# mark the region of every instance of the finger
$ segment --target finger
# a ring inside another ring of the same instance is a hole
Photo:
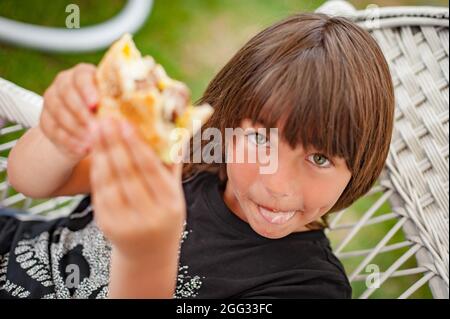
[[[80,145],[79,141],[71,136],[64,130],[59,127],[56,122],[52,117],[50,113],[44,109],[41,115],[40,122],[40,126],[43,132],[50,140],[56,144],[61,145],[65,145],[68,151],[70,151],[78,155],[82,155],[86,153],[88,149],[82,145]]]
[[[94,109],[98,103],[99,99],[96,82],[95,78],[96,70],[95,66],[90,64],[79,64],[74,73],[74,81],[76,87],[89,109]]]
[[[57,129],[56,124],[56,123],[52,118],[48,110],[49,109],[44,108],[43,109],[40,115],[39,124],[41,129],[46,136],[48,136]]]
[[[78,122],[80,126],[88,127],[89,123],[94,119],[94,115],[89,112],[87,105],[77,90],[70,86],[66,92],[60,92],[60,98],[64,101],[65,105],[72,115]]]
[[[57,91],[59,99],[64,102],[64,104],[81,125],[87,126],[90,121],[93,117],[88,110],[87,105],[77,91],[74,78],[74,72],[68,74],[65,76],[61,76],[59,81],[57,83]]]
[[[109,224],[114,222],[117,223],[124,220],[126,215],[119,211],[120,208],[126,207],[126,203],[121,193],[114,175],[111,169],[106,153],[100,148],[98,143],[96,143],[92,153],[92,162],[90,172],[90,180],[92,187],[92,192],[94,200],[94,206],[100,208],[97,214],[100,221],[104,224]]]
[[[178,180],[181,180],[182,178],[183,163],[181,160],[180,163],[173,163],[169,165],[168,166],[169,171],[171,172],[172,176]]]
[[[98,178],[97,181],[102,184],[98,184],[103,187],[103,184],[108,184],[113,182],[114,178],[114,174],[109,167],[109,162],[107,156],[101,142],[100,130],[97,124],[94,132],[92,144],[92,154],[93,162],[96,166],[96,171],[91,170],[91,175],[95,173]]]
[[[59,128],[55,133],[55,139],[57,140],[57,144],[66,146],[67,150],[72,153],[73,153],[78,156],[87,155],[87,154],[89,150],[89,146],[81,144],[80,144],[79,140],[76,139],[71,136],[68,132],[64,130]]]
[[[87,126],[81,126],[80,124],[70,111],[63,107],[50,114],[56,123],[58,127],[66,131],[69,135],[75,137],[79,142],[79,144],[88,145],[89,130]],[[63,105],[61,100],[59,100],[60,105]],[[57,96],[55,99],[56,100],[60,99]]]
[[[114,228],[114,222],[118,222],[119,215],[117,213],[116,209],[119,205],[115,202],[118,198],[114,193],[114,189],[106,189],[104,181],[102,181],[104,173],[100,172],[101,168],[97,161],[96,156],[92,156],[92,159],[90,173],[90,182],[92,186],[92,199],[94,210],[94,217],[97,224],[107,238],[109,238],[113,232]]]
[[[146,146],[143,150],[149,151],[149,146],[136,136],[137,142],[130,145],[121,135],[121,124],[116,120],[110,119],[111,122],[101,122],[104,124],[105,134],[102,134],[102,144],[107,144],[110,151],[109,159],[111,159],[121,180],[121,190],[125,195],[134,213],[137,230],[142,226],[158,225],[161,226],[167,218],[171,219],[168,214],[174,214],[173,216],[178,218],[179,214],[183,211],[184,200],[180,196],[182,192],[180,183],[179,187],[173,187],[175,186],[173,177],[168,179],[170,173],[166,172],[167,176],[160,174],[154,174],[152,180],[148,176],[148,171],[138,168],[129,146],[133,149],[139,142]],[[168,170],[155,155],[155,161],[159,161],[159,166],[155,169],[164,170]],[[143,153],[138,153],[137,158],[141,157]]]
[[[121,124],[122,138],[126,147],[131,155],[132,160],[137,167],[143,172],[141,175],[145,181],[147,186],[152,192],[160,195],[165,192],[162,189],[164,185],[171,185],[173,178],[158,156],[156,154],[142,139],[131,125],[122,120]],[[159,181],[159,183],[155,183],[155,181]]]
[[[150,198],[149,191],[142,177],[143,173],[138,170],[134,165],[127,148],[120,136],[120,126],[112,119],[107,119],[102,121],[100,127],[101,132],[100,137],[101,148],[103,148],[114,171],[118,178],[121,191],[124,195],[127,202],[132,207],[134,212],[142,212],[141,207],[146,207],[146,199]]]
[[[43,110],[45,111],[46,110],[51,113],[54,113],[57,108],[61,106],[58,93],[56,87],[54,86],[50,86],[45,92],[43,96],[44,106]]]

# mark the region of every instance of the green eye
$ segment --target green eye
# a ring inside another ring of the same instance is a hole
[[[329,167],[331,164],[329,159],[325,156],[317,153],[310,156],[309,159],[312,163],[320,167]]]
[[[249,133],[248,137],[251,142],[256,145],[264,145],[269,142],[265,135],[261,134],[257,132],[254,132],[250,134]]]

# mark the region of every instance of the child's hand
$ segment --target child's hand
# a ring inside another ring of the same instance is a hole
[[[44,105],[39,124],[40,128],[47,138],[64,154],[77,162],[87,155],[90,147],[90,134],[89,125],[93,120],[94,116],[90,110],[94,108],[98,102],[98,94],[95,79],[95,66],[88,64],[78,64],[73,68],[60,72],[44,94]]]
[[[131,125],[126,122],[108,118],[100,121],[96,127],[92,152],[91,179],[93,201],[96,223],[110,241],[115,249],[124,260],[140,262],[160,260],[163,264],[170,260],[176,260],[185,218],[186,210],[184,196],[181,183],[181,164],[174,164],[169,167],[162,163],[151,148],[145,143]]]

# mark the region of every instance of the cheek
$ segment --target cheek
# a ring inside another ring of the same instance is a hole
[[[229,180],[232,184],[235,191],[239,193],[247,193],[251,186],[258,177],[258,167],[256,164],[246,163],[227,163],[227,175]]]
[[[251,185],[258,179],[259,171],[259,165],[256,163],[248,163],[245,157],[243,162],[235,160],[227,162],[227,175],[229,180],[233,186],[233,188],[237,193],[242,194],[246,194],[251,189]],[[228,158],[231,159],[235,159],[239,158],[236,152],[236,146],[229,145],[227,150],[229,155]],[[247,154],[247,147],[244,147],[244,154]]]
[[[343,176],[339,178],[334,178],[330,180],[326,179],[322,180],[317,179],[311,182],[309,186],[304,191],[304,196],[305,206],[307,210],[314,211],[317,213],[322,215],[332,208],[339,198],[343,192],[350,178],[347,176]]]

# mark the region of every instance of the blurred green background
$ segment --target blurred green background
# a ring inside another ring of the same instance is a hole
[[[155,0],[152,12],[146,23],[135,35],[134,39],[139,49],[145,54],[150,54],[165,67],[169,75],[186,83],[191,88],[194,102],[199,98],[211,79],[242,45],[263,28],[291,14],[301,11],[313,11],[325,1],[321,0],[306,1],[297,0]],[[98,63],[104,52],[77,54],[57,54],[45,53],[14,47],[0,43],[0,76],[38,93],[43,93],[57,73],[80,62]],[[42,25],[64,27],[66,18],[65,7],[72,2],[79,6],[81,27],[91,25],[108,19],[120,11],[125,2],[124,0],[93,1],[85,0],[0,0],[0,16]],[[371,247],[395,224],[395,220],[371,226],[365,231],[364,235],[350,245],[350,249],[363,249]],[[377,298],[396,298],[421,276],[417,275],[388,280],[384,286],[371,297]],[[415,5],[431,5],[448,6],[448,1],[436,0],[431,1],[397,0],[380,0],[376,1],[354,0],[350,2],[360,10],[373,3],[382,6]],[[374,195],[359,200],[345,216],[344,221],[349,222],[356,220],[380,195]],[[382,254],[374,260],[383,271],[408,249],[404,249]],[[343,261],[349,274],[363,258],[354,258]],[[428,287],[423,287],[411,297],[416,298],[431,298]],[[358,296],[365,288],[364,282],[354,284],[354,296]],[[378,214],[389,212],[390,206],[385,203]],[[391,242],[396,242],[404,240],[400,231]],[[345,235],[338,232],[330,236],[333,241]],[[405,266],[412,267],[416,264],[413,257]]]

